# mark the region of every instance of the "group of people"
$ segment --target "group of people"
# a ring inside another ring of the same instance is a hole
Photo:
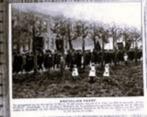
[[[93,50],[92,53],[90,50],[86,50],[83,55],[83,53],[82,50],[70,50],[63,54],[62,52],[57,52],[59,51],[52,52],[49,50],[48,49],[45,53],[39,52],[37,54],[37,61],[36,59],[37,65],[37,69],[43,71],[44,69],[47,70],[54,69],[52,70],[61,69],[62,64],[64,64],[66,69],[68,69],[72,72],[75,65],[78,70],[80,69],[84,69],[92,63],[96,65],[98,65],[105,64],[103,65],[110,64],[120,64],[124,63],[127,64],[129,60],[130,61],[138,60],[142,58],[142,51],[137,51],[131,50],[127,52],[120,50],[116,52],[112,51],[103,51],[105,52]],[[25,53],[21,54],[21,53],[14,52],[13,55],[13,73],[25,72],[29,72],[34,70],[35,65],[34,60],[34,54],[32,53]]]

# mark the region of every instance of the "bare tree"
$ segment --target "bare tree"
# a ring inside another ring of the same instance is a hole
[[[36,41],[37,41],[36,38],[37,37],[41,36],[42,33],[46,31],[46,26],[41,23],[45,21],[40,17],[36,16],[35,13],[34,13],[30,11],[24,12],[17,10],[14,11],[16,12],[15,16],[13,14],[13,18],[14,17],[19,17],[13,21],[12,27],[14,28],[13,31],[14,29],[13,35],[13,39],[14,43],[15,41],[17,42],[18,50],[19,50],[21,46],[29,45],[29,49],[33,50],[34,62],[34,71],[37,72],[37,58]]]
[[[78,35],[75,31],[75,29],[74,22],[70,21],[70,19],[68,19],[66,23],[67,34],[67,38],[69,45],[69,49],[72,50],[73,50],[73,46],[72,41],[75,40],[78,36]]]
[[[99,32],[99,28],[94,22],[92,25],[91,23],[90,30],[91,31],[89,31],[94,44],[94,50],[100,51],[101,49],[100,44],[98,40],[99,36],[100,38]]]
[[[64,77],[64,73],[65,69],[64,71],[65,67],[65,55],[64,50],[65,52],[65,47],[64,42],[67,34],[66,23],[65,19],[62,17],[57,17],[54,19],[56,19],[54,23],[54,26],[50,28],[52,32],[56,34],[56,47],[58,51],[60,51],[62,54],[61,60],[60,63],[61,61],[61,66],[60,70],[63,77]],[[60,44],[60,47],[62,48],[58,48],[58,44]],[[59,40],[60,42],[61,43],[57,43]]]
[[[101,26],[99,26],[98,30],[98,34],[99,40],[100,38],[102,42],[102,46],[101,53],[102,53],[101,58],[101,67],[103,70],[104,66],[104,47],[105,43],[109,42],[108,41],[109,33],[108,29],[104,28],[106,26],[103,25]]]
[[[143,40],[142,39],[141,35],[141,31],[140,33],[136,28],[132,28],[131,33],[130,31],[130,36],[131,36],[134,48],[135,54],[135,63],[137,63],[137,54],[139,50],[138,45],[139,41]]]
[[[110,30],[113,41],[113,45],[114,59],[114,63],[116,66],[117,62],[117,47],[116,43],[118,39],[122,36],[122,30],[114,25],[114,26],[111,27]]]
[[[82,38],[82,51],[84,57],[85,49],[85,39],[87,36],[89,32],[89,28],[86,24],[86,22],[78,21],[76,24],[76,30],[77,36]]]

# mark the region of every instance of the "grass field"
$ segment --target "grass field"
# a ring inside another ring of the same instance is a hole
[[[55,71],[50,73],[50,75],[48,72],[42,73],[38,73],[35,75],[31,74],[21,75],[14,75],[13,78],[13,98],[41,98],[62,97],[107,97],[138,96],[143,96],[143,74],[142,65],[138,64],[137,65],[133,64],[127,66],[123,65],[118,65],[114,67],[111,67],[111,73],[110,77],[103,77],[101,71],[97,70],[97,77],[95,82],[93,83],[89,83],[88,80],[88,71],[84,71],[86,72],[80,74],[80,79],[74,80],[72,79],[69,71],[65,71],[65,77],[63,78],[59,77],[61,76],[59,72]]]

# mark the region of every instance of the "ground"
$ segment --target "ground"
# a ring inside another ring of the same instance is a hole
[[[142,65],[138,64],[132,64],[127,66],[123,65],[118,65],[114,67],[111,67],[111,76],[109,77],[104,77],[102,76],[102,72],[98,69],[96,81],[93,83],[89,83],[88,80],[88,71],[84,71],[86,72],[80,74],[80,79],[74,80],[72,79],[69,71],[65,71],[65,77],[61,79],[61,75],[59,72],[55,71],[51,73],[46,72],[44,73],[37,73],[36,75],[32,74],[20,75],[14,75],[13,78],[13,98],[41,98],[62,97],[110,97],[139,96],[143,96],[143,76]]]

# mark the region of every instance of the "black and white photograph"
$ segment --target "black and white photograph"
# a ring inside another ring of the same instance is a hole
[[[141,2],[72,2],[48,2],[46,3],[13,3],[11,6],[11,29],[11,44],[12,62],[12,96],[14,99],[27,98],[60,98],[89,97],[119,97],[140,96],[144,96],[143,76],[143,46],[142,35],[141,12]]]

